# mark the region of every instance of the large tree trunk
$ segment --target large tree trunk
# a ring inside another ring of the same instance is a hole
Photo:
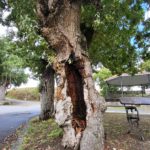
[[[0,85],[0,101],[5,100],[6,88],[6,86],[4,85]]]
[[[41,110],[40,119],[42,120],[46,120],[53,117],[54,115],[54,71],[50,66],[46,68],[42,76],[41,85],[40,96],[41,106]]]
[[[55,113],[55,117],[58,124],[63,128],[64,132],[62,143],[65,147],[70,147],[77,150],[103,150],[104,146],[103,140],[104,136],[102,113],[105,108],[104,103],[104,99],[100,98],[94,87],[94,82],[92,78],[92,73],[91,64],[87,55],[84,50],[86,49],[85,43],[81,43],[84,41],[80,31],[80,4],[79,0],[38,0],[37,10],[41,24],[41,30],[42,34],[51,46],[52,48],[56,50],[56,59],[53,66],[57,74],[57,84]]]

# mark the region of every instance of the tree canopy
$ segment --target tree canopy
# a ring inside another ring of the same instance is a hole
[[[83,2],[81,10],[81,31],[85,36],[87,41],[88,47],[88,52],[93,64],[96,64],[100,62],[114,74],[120,74],[123,72],[135,73],[137,70],[137,65],[138,49],[142,47],[142,56],[147,58],[148,52],[145,47],[149,46],[144,43],[148,43],[149,25],[148,27],[149,21],[144,22],[144,11],[143,4],[144,6],[148,5],[147,1],[140,0],[136,1],[132,1],[108,0],[107,1],[99,0],[91,1],[81,1]],[[44,60],[47,62],[54,58],[54,54],[45,41],[39,34],[39,29],[38,22],[36,14],[36,1],[26,0],[28,1],[23,0],[21,1],[17,0],[15,1],[9,0],[7,4],[4,0],[1,5],[3,9],[9,8],[11,12],[10,16],[5,21],[6,24],[10,24],[10,22],[14,22],[13,26],[14,24],[19,29],[18,34],[20,40],[17,41],[16,44],[21,53],[25,56],[29,66],[36,72],[40,71],[41,65],[40,60]],[[145,29],[140,31],[139,27],[142,22]],[[137,38],[142,36],[146,39]]]
[[[135,39],[139,34],[139,25],[143,22],[144,22],[144,13],[143,4],[144,4],[143,0],[135,1],[121,1],[119,0],[111,1],[107,0],[109,1],[101,1],[101,6],[98,12],[93,5],[84,5],[82,8],[82,22],[85,23],[85,27],[94,29],[93,30],[92,40],[88,49],[90,56],[93,61],[93,63],[101,62],[105,67],[110,69],[113,73],[121,74],[123,72],[135,72],[136,70],[138,53],[137,52],[139,47],[133,43],[133,38],[135,43],[138,42],[142,43],[144,45],[145,41],[141,39]],[[140,33],[143,33],[144,31],[141,31]],[[146,34],[147,33],[145,29],[145,33]]]
[[[142,70],[150,72],[150,60],[147,60],[141,64],[141,68]]]
[[[94,79],[101,89],[100,94],[104,96],[106,96],[108,91],[108,86],[105,81],[106,79],[113,76],[110,70],[106,68],[102,67],[104,68],[100,68],[102,69],[97,72],[93,74]],[[115,90],[115,88],[113,87],[111,87],[111,90]]]
[[[23,60],[16,55],[12,53],[14,49],[13,50],[14,44],[10,39],[6,38],[0,38],[0,85],[5,85],[3,86],[9,87],[7,86],[14,84],[12,85],[18,86],[22,83],[26,83],[28,75],[26,74],[25,74],[23,66]]]
[[[54,55],[53,51],[48,50],[50,49],[47,43],[44,39],[39,33],[39,29],[38,24],[36,13],[36,1],[29,0],[25,1],[20,1],[16,0],[15,2],[10,0],[9,0],[7,4],[7,5],[11,12],[7,19],[6,18],[5,23],[6,25],[10,25],[12,22],[14,27],[15,26],[16,26],[18,30],[17,34],[16,47],[16,51],[17,55],[21,56],[24,60],[24,64],[25,66],[30,68],[35,75],[37,77],[41,77],[41,73],[42,74],[44,69],[49,66],[51,62],[54,56]],[[23,3],[26,3],[26,5],[23,5]]]

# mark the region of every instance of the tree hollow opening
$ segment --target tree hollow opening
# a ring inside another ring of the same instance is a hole
[[[74,128],[76,132],[76,133],[80,132],[84,130],[86,126],[86,105],[84,99],[84,95],[83,80],[82,76],[79,71],[78,67],[77,62],[71,63],[73,64],[66,63],[65,67],[67,82],[67,95],[71,97],[71,99],[73,106],[73,116],[72,125]]]

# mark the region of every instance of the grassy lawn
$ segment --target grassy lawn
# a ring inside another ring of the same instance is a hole
[[[2,101],[1,103],[0,101],[0,105],[11,105],[11,102],[6,101]]]
[[[115,107],[110,107],[106,108],[110,111],[111,110],[116,110],[117,112],[117,110],[121,111],[119,110],[124,111],[125,111],[125,110],[124,106],[119,106]]]
[[[141,132],[145,139],[144,141],[141,141],[139,137],[139,130],[133,130],[135,131],[129,134],[127,133],[129,128],[128,125],[125,114],[121,114],[105,113],[104,116],[104,126],[106,135],[105,144],[105,150],[150,150],[150,116],[140,116],[140,124]],[[55,122],[51,119],[47,121],[42,121],[42,122],[37,119],[32,119],[29,124],[27,131],[23,139],[23,143],[22,144],[18,150],[64,150],[64,149],[61,145],[61,141],[63,133],[62,131]]]
[[[125,112],[125,107],[123,106],[119,106],[115,107],[116,106],[112,107],[107,107],[107,111],[114,111],[121,112]],[[150,106],[148,105],[146,106],[136,106],[139,111],[139,112],[150,113]]]
[[[133,130],[133,132],[129,134],[127,133],[129,128],[126,118],[126,114],[120,114],[106,113],[104,116],[104,125],[106,136],[105,145],[105,150],[114,150],[112,149],[121,150],[150,150],[150,116],[140,116],[140,121],[139,130],[137,129]],[[139,136],[141,132],[145,139],[144,141],[141,141]]]
[[[54,121],[53,119],[49,119],[48,121],[42,121],[42,122],[37,119],[34,119],[30,121],[29,126],[27,130],[27,132],[24,137],[22,145],[21,145],[19,150],[37,150],[53,149],[57,149],[57,147],[61,147],[60,143],[58,146],[57,144],[61,142],[61,140],[63,133],[62,131]]]

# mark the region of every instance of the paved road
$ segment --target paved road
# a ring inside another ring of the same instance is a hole
[[[5,138],[6,137],[15,131],[20,125],[25,123],[31,118],[39,114],[40,112],[40,103],[38,102],[32,102],[24,101],[12,100],[12,103],[13,105],[2,106],[1,104],[0,109],[0,146],[1,148],[1,144]]]

